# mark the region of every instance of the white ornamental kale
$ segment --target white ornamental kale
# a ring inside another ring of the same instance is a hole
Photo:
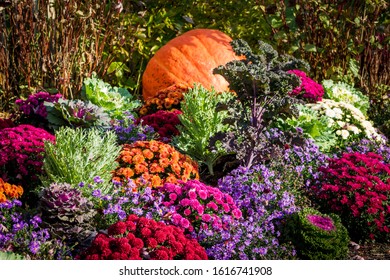
[[[325,97],[333,100],[339,102],[344,102],[352,105],[360,110],[366,117],[367,111],[369,107],[369,98],[361,92],[352,86],[346,83],[342,82],[338,82],[336,83],[331,80],[324,80],[322,82],[325,92]]]

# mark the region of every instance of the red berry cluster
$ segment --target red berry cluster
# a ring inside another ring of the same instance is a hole
[[[371,152],[364,154],[355,152],[353,153],[345,153],[339,158],[335,158],[329,159],[329,166],[320,168],[320,185],[314,187],[316,195],[322,202],[331,207],[332,211],[338,214],[343,218],[343,222],[355,231],[364,232],[368,232],[368,236],[372,239],[377,239],[377,234],[384,234],[389,236],[390,230],[390,164],[385,162],[381,155]]]
[[[129,215],[125,221],[119,221],[112,225],[108,229],[107,234],[99,233],[94,240],[89,248],[77,258],[83,259],[96,260],[142,260],[146,259],[153,260],[204,260],[208,259],[205,249],[194,239],[190,239],[185,236],[182,230],[177,227],[143,217],[139,217],[135,215]]]

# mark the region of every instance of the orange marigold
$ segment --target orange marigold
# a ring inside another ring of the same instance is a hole
[[[18,185],[9,184],[9,183],[2,181],[4,180],[0,178],[0,203],[3,202],[7,201],[7,199],[17,199],[21,197],[24,191],[22,187]]]
[[[6,202],[7,200],[6,196],[1,192],[0,193],[0,203]]]
[[[119,179],[122,183],[126,183],[126,180],[132,179],[138,187],[142,187],[148,184],[154,187],[162,186],[166,182],[176,183],[178,179],[185,181],[192,179],[199,179],[197,163],[187,156],[180,153],[173,147],[168,144],[154,140],[149,141],[138,141],[131,144],[124,144],[122,150],[123,150],[117,160],[119,166],[113,172],[113,179],[117,180]],[[134,154],[131,161],[126,161],[122,158],[127,156],[127,153]],[[133,152],[137,150],[137,154]]]

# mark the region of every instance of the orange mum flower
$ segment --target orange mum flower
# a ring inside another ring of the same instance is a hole
[[[188,91],[189,88],[187,86],[180,84],[174,85],[166,88],[156,93],[155,97],[145,100],[143,105],[139,111],[140,117],[145,115],[154,113],[160,110],[180,109],[181,102],[184,98],[183,94]]]
[[[178,176],[182,175],[181,174],[181,171],[182,169],[178,163],[175,162],[171,164],[172,171]]]
[[[137,165],[140,164],[144,163],[145,161],[145,159],[143,155],[140,155],[139,154],[135,155],[132,159],[132,162]]]
[[[136,164],[134,168],[136,174],[140,174],[144,173],[148,171],[148,167],[146,165],[142,164]]]
[[[120,168],[122,169],[122,173],[121,174],[126,178],[130,178],[134,176],[134,171],[130,168]]]
[[[154,175],[151,180],[152,187],[157,187],[162,186],[162,182],[161,178],[157,175]]]
[[[162,168],[165,168],[169,166],[170,162],[170,161],[166,156],[165,158],[161,158],[159,159],[159,163]]]
[[[6,202],[7,200],[6,196],[1,192],[0,193],[0,203]]]
[[[142,151],[143,154],[145,158],[150,160],[154,158],[154,156],[153,152],[149,149],[146,149]]]
[[[164,168],[160,165],[157,163],[152,163],[150,166],[150,172],[153,173],[160,173],[164,171]]]

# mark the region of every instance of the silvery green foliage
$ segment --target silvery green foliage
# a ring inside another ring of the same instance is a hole
[[[258,53],[254,53],[247,43],[241,39],[232,41],[232,46],[237,55],[243,55],[245,59],[232,61],[215,69],[214,72],[223,76],[229,83],[229,87],[236,92],[240,106],[228,106],[230,118],[225,121],[229,123],[235,128],[227,133],[219,133],[212,141],[213,143],[216,139],[223,140],[225,151],[236,153],[238,159],[243,166],[250,167],[255,164],[261,163],[264,159],[263,151],[266,146],[272,150],[267,143],[263,134],[276,118],[286,118],[292,116],[297,116],[298,112],[294,104],[303,103],[289,94],[294,88],[300,85],[300,79],[295,75],[287,73],[287,70],[303,68],[310,69],[307,64],[290,56],[280,55],[273,49],[271,45],[261,41],[259,43]]]
[[[57,102],[44,102],[47,112],[47,118],[49,123],[49,127],[56,130],[60,127],[65,126],[76,128],[78,127],[83,128],[99,127],[100,128],[108,128],[110,124],[110,118],[108,114],[100,107],[95,105],[89,101],[85,102],[81,100],[69,100],[60,98]]]
[[[200,85],[195,84],[193,88],[188,91],[184,96],[184,101],[181,107],[182,114],[177,115],[181,123],[178,127],[179,135],[172,138],[172,142],[174,146],[184,153],[201,163],[207,165],[209,174],[214,175],[213,171],[213,167],[217,159],[227,152],[221,147],[221,143],[216,143],[211,150],[209,144],[210,139],[217,133],[228,131],[229,125],[224,123],[224,119],[228,117],[227,110],[220,111],[219,108],[228,104],[229,100],[233,100],[233,94],[228,92],[218,93],[213,90],[209,91]]]
[[[11,252],[0,252],[0,260],[25,260],[25,258],[21,255]]]
[[[43,223],[49,230],[51,234],[60,238],[65,237],[65,241],[82,243],[92,235],[94,234],[93,220],[96,214],[92,202],[82,195],[82,192],[69,184],[65,183],[53,183],[48,187],[44,188],[40,197],[40,209],[42,214],[41,218]]]
[[[117,144],[115,132],[111,131],[101,131],[95,127],[87,130],[80,128],[73,129],[68,127],[62,127],[55,133],[56,139],[55,144],[46,141],[44,147],[46,152],[44,160],[43,168],[45,172],[45,176],[41,178],[43,185],[47,187],[52,183],[68,183],[76,186],[81,182],[88,184],[92,184],[98,175],[104,182],[102,189],[103,194],[111,192],[111,171],[117,167],[116,160],[122,147]],[[83,191],[84,195],[90,196],[91,190],[85,188]]]

